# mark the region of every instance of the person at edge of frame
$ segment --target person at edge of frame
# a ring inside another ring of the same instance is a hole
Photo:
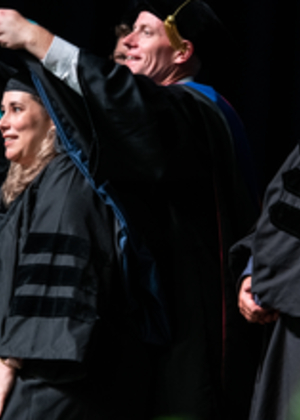
[[[252,233],[236,243],[230,250],[230,265],[238,286],[238,305],[241,313],[249,323],[261,325],[263,329],[263,345],[260,358],[251,405],[249,419],[254,420],[268,419],[273,420],[297,420],[300,414],[299,409],[299,386],[300,380],[298,355],[300,350],[299,303],[300,294],[298,269],[299,253],[299,200],[300,158],[299,141],[266,189],[261,215]]]
[[[115,47],[113,53],[111,57],[115,62],[116,63],[120,64],[124,64],[127,56],[127,48],[125,44],[124,46],[123,40],[131,31],[131,29],[129,25],[125,23],[121,23],[115,27],[116,42]]]

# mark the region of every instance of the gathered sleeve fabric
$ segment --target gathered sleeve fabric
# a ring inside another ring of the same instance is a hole
[[[16,357],[25,359],[24,368],[31,375],[44,376],[55,381],[65,381],[84,374],[84,365],[93,333],[104,311],[101,302],[105,300],[101,294],[107,292],[115,267],[112,232],[112,217],[94,194],[90,186],[67,157],[62,155],[54,159],[25,192],[8,214],[8,219],[0,234],[10,253],[15,254],[10,256],[1,254],[1,280],[2,296],[0,353],[1,357]]]

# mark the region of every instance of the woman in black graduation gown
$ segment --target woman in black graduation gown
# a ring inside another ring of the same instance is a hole
[[[108,361],[114,358],[112,350],[107,343],[113,343],[112,337],[115,333],[111,327],[121,310],[115,293],[113,306],[108,297],[119,279],[113,241],[113,218],[107,207],[96,196],[91,187],[68,157],[57,145],[55,127],[27,77],[23,73],[9,80],[2,98],[2,116],[0,128],[4,141],[6,158],[12,162],[1,192],[0,261],[0,401],[1,419],[7,420],[30,419],[57,420],[118,418],[118,414],[111,414],[104,407],[110,404],[106,388],[110,391],[111,365]]]

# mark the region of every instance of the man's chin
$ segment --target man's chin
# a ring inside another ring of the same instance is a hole
[[[126,66],[130,69],[133,74],[142,74],[139,67],[137,66],[135,62],[131,61],[127,61],[127,63],[125,60],[124,65]]]

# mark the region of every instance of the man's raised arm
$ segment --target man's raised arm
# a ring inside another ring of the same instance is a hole
[[[14,10],[0,9],[0,47],[14,49],[24,49],[42,61],[43,65],[56,76],[63,81],[74,90],[81,95],[81,91],[78,80],[77,73],[77,68],[79,49],[75,46],[64,40],[55,36],[50,32],[44,28],[36,24],[32,23]]]
[[[38,25],[32,23],[25,18],[16,11],[7,9],[0,9],[0,46],[13,49],[25,49],[39,59],[43,59],[45,56],[53,40],[54,35],[44,28]]]

